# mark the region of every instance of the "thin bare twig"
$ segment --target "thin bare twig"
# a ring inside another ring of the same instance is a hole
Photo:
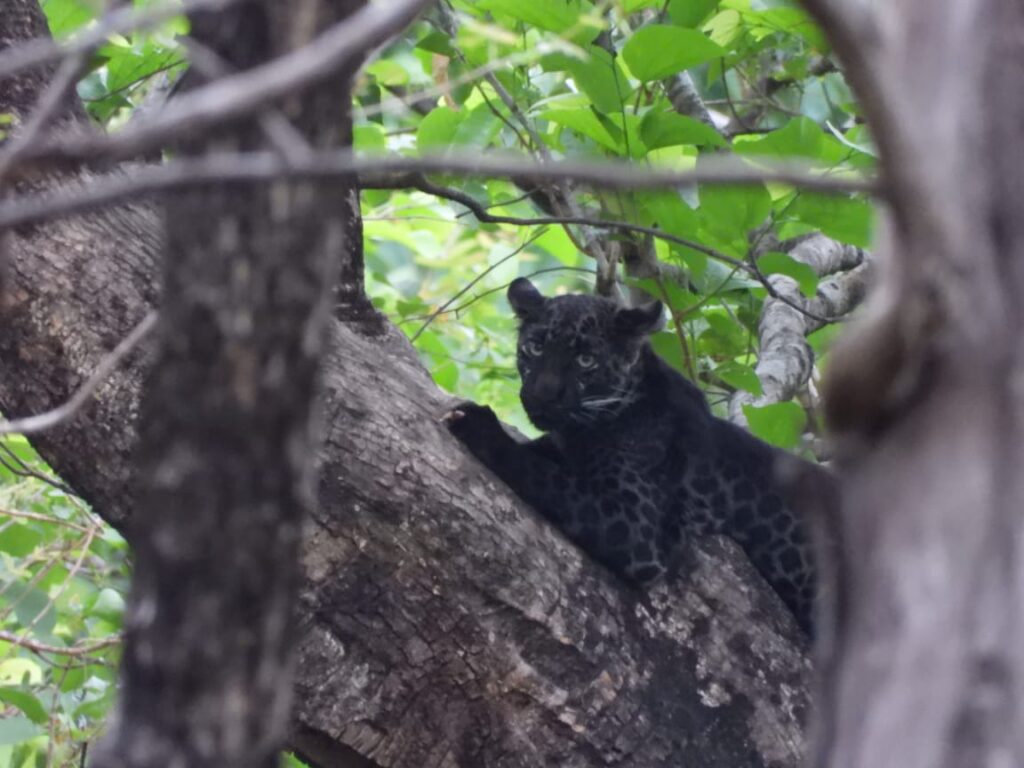
[[[89,377],[68,401],[57,407],[44,413],[10,421],[0,422],[0,435],[13,433],[34,434],[58,425],[70,419],[87,404],[90,398],[107,377],[120,363],[150,332],[154,328],[157,317],[156,312],[150,312],[143,319],[100,363]]]
[[[38,222],[62,214],[78,213],[144,195],[196,185],[227,182],[264,181],[285,177],[328,178],[357,174],[366,187],[386,186],[392,173],[432,172],[481,177],[513,176],[534,183],[565,177],[596,188],[627,189],[670,187],[699,183],[749,184],[766,182],[792,185],[830,193],[880,193],[874,178],[843,179],[813,175],[804,164],[784,163],[760,169],[728,157],[708,157],[699,167],[685,170],[643,168],[620,161],[564,161],[541,164],[526,158],[495,153],[412,157],[392,156],[358,156],[346,150],[317,151],[301,162],[287,162],[272,152],[211,153],[200,158],[175,160],[164,165],[133,168],[131,175],[113,175],[93,181],[88,188],[63,193],[28,196],[0,205],[0,228]]]
[[[626,221],[600,219],[583,216],[568,216],[522,217],[492,214],[482,205],[469,195],[457,190],[432,183],[421,174],[411,174],[396,180],[401,187],[413,187],[427,193],[457,202],[467,207],[480,222],[527,226],[551,224],[576,224],[598,229],[609,229],[632,232],[643,234],[688,247],[738,269],[753,273],[747,263],[699,242],[680,237],[657,228],[634,224]]]
[[[471,289],[489,274],[506,262],[520,253],[539,238],[545,231],[542,229],[529,238],[514,250],[491,265],[472,280],[458,292],[450,298],[435,311],[429,315],[424,323],[413,335],[409,341],[413,342],[426,330],[436,317],[445,312],[449,306]]]
[[[78,495],[71,487],[54,478],[36,470],[20,458],[7,444],[0,442],[0,450],[7,456],[0,455],[0,465],[16,477],[29,478],[40,481],[70,496]]]
[[[63,647],[42,643],[22,637],[8,631],[0,630],[0,641],[4,641],[37,653],[45,653],[76,657],[93,653],[120,644],[122,639],[120,635],[115,635],[84,645]]]
[[[484,77],[505,105],[514,119],[520,124],[533,143],[535,150],[543,162],[552,163],[552,157],[546,144],[508,91],[492,71]],[[614,281],[613,264],[603,243],[592,237],[580,245],[583,252],[592,251],[592,256],[598,264],[598,293],[602,292]],[[556,207],[557,213],[562,214],[562,210],[558,210],[563,203],[571,216],[578,219],[583,217],[568,180],[563,178],[552,180],[552,184],[560,193],[560,197],[552,197],[552,202]]]
[[[69,570],[65,578],[55,592],[49,596],[46,603],[26,626],[19,637],[23,640],[27,640],[31,632],[49,611],[53,609],[59,599],[67,589],[81,569],[93,541],[99,529],[97,524],[85,531],[81,545],[81,550],[78,557]],[[8,653],[7,658],[12,654]]]
[[[409,322],[425,320],[432,316],[439,316],[443,314],[457,314],[479,301],[488,296],[508,288],[512,281],[510,281],[481,292],[462,304],[437,311],[428,315],[411,316],[398,320],[397,325],[403,325]],[[569,266],[559,266],[539,269],[521,276],[527,278],[557,272],[574,272],[596,276],[596,270]]]
[[[88,533],[90,529],[86,527],[56,517],[25,511],[0,508],[0,516],[21,519],[32,520],[42,522],[72,529],[82,533]]]
[[[482,65],[465,71],[457,77],[446,81],[439,85],[435,85],[418,90],[410,90],[369,105],[355,107],[360,117],[367,118],[387,113],[412,112],[416,111],[412,104],[425,100],[433,104],[439,97],[448,95],[456,87],[473,82],[479,78],[496,71],[510,69],[516,66],[536,63],[541,57],[554,52],[563,52],[571,46],[557,42],[542,42],[528,51],[495,58]]]

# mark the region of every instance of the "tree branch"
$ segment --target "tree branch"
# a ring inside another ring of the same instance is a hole
[[[745,427],[747,421],[743,409],[744,404],[761,405],[789,400],[808,382],[813,368],[813,352],[805,336],[824,325],[821,315],[836,319],[856,305],[863,296],[868,267],[862,249],[840,243],[819,233],[797,241],[788,252],[792,258],[811,267],[818,276],[849,270],[838,278],[820,283],[815,298],[809,300],[802,294],[796,281],[786,275],[772,275],[767,278],[775,295],[765,299],[759,325],[759,355],[756,370],[763,393],[759,396],[738,389],[730,398],[729,417],[735,423]]]
[[[46,653],[71,657],[88,655],[120,644],[121,636],[112,636],[88,643],[72,646],[56,646],[35,641],[4,630],[0,630],[0,640],[25,648],[36,653]]]
[[[622,162],[562,161],[544,165],[522,157],[490,154],[460,156],[384,157],[358,156],[346,151],[317,151],[304,158],[284,159],[272,152],[213,153],[201,160],[178,159],[157,167],[136,167],[130,175],[109,175],[93,181],[89,187],[54,195],[23,196],[20,200],[0,204],[0,228],[39,222],[57,215],[77,213],[153,193],[218,182],[269,180],[277,178],[332,178],[358,174],[368,187],[391,185],[391,173],[431,172],[483,177],[515,176],[538,183],[563,177],[604,189],[632,189],[666,187],[697,183],[781,183],[830,193],[880,192],[872,180],[848,180],[811,175],[803,164],[778,164],[765,171],[730,158],[710,158],[697,168],[688,170],[646,169]]]

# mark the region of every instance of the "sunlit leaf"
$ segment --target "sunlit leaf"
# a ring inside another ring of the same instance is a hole
[[[762,394],[762,386],[760,380],[752,367],[733,361],[727,361],[714,368],[714,374],[725,383],[739,390],[743,390],[758,397]]]
[[[41,4],[47,18],[51,33],[56,38],[64,37],[77,30],[95,18],[104,7],[102,0],[44,0]]]
[[[48,722],[49,718],[45,708],[36,696],[26,690],[10,687],[0,687],[0,701],[18,708],[33,722],[37,724],[44,724]]]
[[[439,106],[426,115],[419,124],[417,131],[417,145],[420,151],[431,150],[446,146],[452,142],[463,116],[459,113],[446,106]]]
[[[765,275],[776,274],[786,275],[796,281],[801,291],[806,297],[810,298],[816,295],[819,279],[814,270],[807,264],[797,261],[787,254],[779,252],[769,252],[758,259],[758,267]]]
[[[873,211],[868,200],[815,193],[804,191],[799,196],[789,211],[792,215],[819,229],[825,234],[843,242],[862,247],[870,245],[873,222]]]
[[[42,729],[26,717],[20,716],[0,719],[0,745],[14,744],[25,741],[45,733]]]
[[[791,449],[798,445],[806,422],[806,413],[800,405],[791,401],[760,406],[744,405],[743,410],[748,422],[751,432],[767,442],[782,448]]]
[[[681,26],[694,28],[700,25],[718,5],[719,0],[668,0],[668,13],[673,23]]]
[[[695,30],[665,25],[651,25],[639,30],[630,38],[622,50],[622,55],[633,74],[643,82],[657,80],[725,55],[726,51],[703,34]]]
[[[616,152],[625,151],[621,139],[621,130],[618,136],[613,136],[611,132],[615,128],[600,121],[594,111],[588,108],[574,110],[562,109],[546,110],[538,115],[543,118],[567,127],[591,139],[609,149]]]
[[[763,184],[756,184],[741,186],[708,183],[700,186],[700,210],[709,227],[727,236],[745,238],[747,232],[763,224],[771,209],[771,197]]]
[[[645,114],[641,124],[641,136],[648,149],[655,149],[668,146],[685,145],[710,146],[720,147],[728,144],[717,130],[703,122],[674,112],[651,112]]]
[[[584,23],[580,20],[593,14],[594,9],[592,4],[583,0],[558,0],[554,3],[549,0],[481,0],[477,5],[482,9],[505,15],[531,26],[557,33],[563,33]]]
[[[585,57],[560,53],[551,54],[542,58],[542,64],[547,71],[565,71],[570,75],[579,89],[588,96],[594,107],[603,112],[610,113],[621,111],[624,99],[629,97],[631,90],[626,79],[622,77],[615,61],[608,52],[595,46],[589,46],[584,49]]]

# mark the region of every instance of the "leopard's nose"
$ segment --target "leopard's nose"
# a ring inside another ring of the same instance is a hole
[[[535,379],[534,388],[534,393],[538,400],[545,402],[554,402],[560,400],[564,392],[564,383],[563,378],[553,373],[543,372]]]

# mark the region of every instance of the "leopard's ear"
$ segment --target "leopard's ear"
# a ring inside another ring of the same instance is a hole
[[[515,314],[522,320],[536,319],[541,313],[546,300],[533,284],[527,278],[518,278],[509,285],[507,293],[508,300]]]
[[[663,305],[659,300],[648,305],[635,308],[624,308],[617,310],[614,320],[614,327],[617,333],[629,336],[640,337],[655,333],[663,328]]]

